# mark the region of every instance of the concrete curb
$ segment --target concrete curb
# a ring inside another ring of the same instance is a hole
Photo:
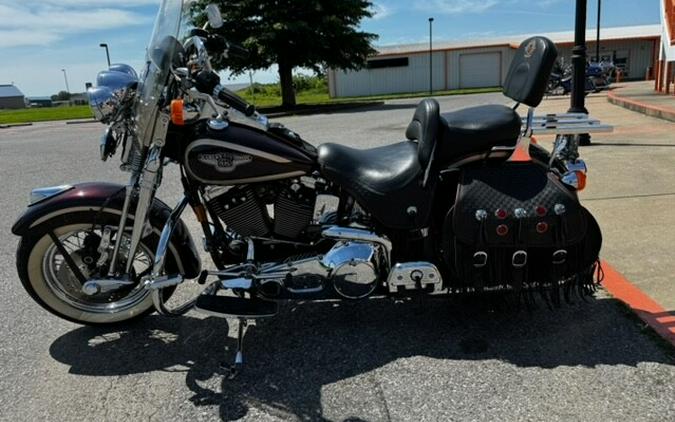
[[[93,119],[90,119],[86,120],[71,120],[65,121],[66,126],[67,125],[82,124],[94,123],[98,123],[98,121]]]
[[[12,124],[0,125],[0,129],[5,129],[9,128],[18,127],[32,126],[34,124],[32,123],[20,123],[16,124]]]
[[[667,311],[660,305],[622,275],[606,262],[602,262],[605,278],[602,285],[610,294],[627,305],[640,319],[654,330],[661,337],[675,347],[675,314]]]
[[[621,107],[653,117],[675,122],[675,109],[648,104],[638,100],[626,98],[619,95],[612,91],[607,94],[608,101],[613,104]]]

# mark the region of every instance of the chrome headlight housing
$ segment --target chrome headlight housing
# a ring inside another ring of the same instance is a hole
[[[115,119],[124,106],[130,103],[134,96],[138,85],[138,77],[135,71],[130,66],[118,64],[111,66],[110,70],[100,72],[97,77],[97,86],[88,90],[89,102],[92,110],[96,119],[104,123],[109,123]]]

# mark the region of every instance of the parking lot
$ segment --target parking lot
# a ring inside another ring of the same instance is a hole
[[[675,420],[675,363],[672,349],[653,335],[620,303],[601,290],[595,299],[550,311],[544,306],[531,312],[489,313],[465,303],[441,301],[395,303],[386,299],[351,303],[303,303],[284,306],[279,316],[250,327],[246,340],[247,367],[241,377],[230,381],[218,373],[218,363],[233,359],[236,323],[192,313],[178,320],[153,315],[136,324],[113,329],[83,327],[60,320],[40,308],[26,295],[15,274],[14,251],[18,240],[10,232],[11,224],[24,208],[31,188],[93,180],[125,182],[126,174],[117,170],[117,158],[105,164],[98,159],[98,140],[104,126],[97,124],[69,125],[59,122],[0,130],[0,177],[3,182],[0,227],[0,309],[5,317],[0,327],[0,420],[28,420],[327,420],[336,421],[431,420],[631,420],[660,421]],[[588,100],[591,113],[617,128],[615,133],[594,135],[594,146],[581,150],[590,168],[589,187],[581,197],[599,219],[605,239],[603,258],[671,312],[675,309],[673,239],[675,235],[675,125],[609,105],[601,95]],[[374,109],[278,119],[313,143],[338,142],[365,148],[401,141],[417,100],[398,100]],[[439,98],[443,110],[505,101],[499,93]],[[159,196],[172,205],[180,196],[176,167],[167,171]],[[569,103],[559,98],[545,101],[540,112],[565,112]],[[195,222],[187,219],[196,237],[199,232]]]

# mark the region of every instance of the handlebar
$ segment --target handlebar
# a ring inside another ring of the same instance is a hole
[[[254,106],[248,103],[236,94],[220,84],[220,78],[214,71],[200,71],[194,79],[196,88],[201,92],[206,94],[213,95],[234,109],[239,111],[248,117],[252,116],[256,111]]]

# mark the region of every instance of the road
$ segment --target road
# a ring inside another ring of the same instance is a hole
[[[218,364],[233,357],[235,323],[192,313],[178,321],[153,315],[134,325],[113,329],[83,327],[57,319],[32,302],[17,280],[14,264],[15,237],[10,233],[11,224],[26,204],[32,187],[95,180],[124,182],[126,175],[118,171],[115,162],[101,163],[98,158],[98,139],[103,127],[97,124],[71,125],[53,123],[0,131],[0,170],[3,198],[0,225],[0,308],[5,316],[0,328],[0,421],[157,420],[305,420],[360,421],[515,420],[656,421],[675,420],[675,369],[672,353],[620,305],[601,291],[596,299],[551,311],[544,307],[530,312],[486,313],[463,303],[441,301],[396,303],[384,300],[337,304],[298,304],[285,306],[278,317],[251,327],[246,339],[247,367],[239,378],[229,381],[217,372]],[[393,101],[376,110],[279,119],[314,143],[339,142],[364,148],[399,141],[412,114],[416,100]],[[499,94],[441,98],[443,111],[478,104],[504,102]],[[180,196],[176,169],[168,171],[159,196],[171,203]]]

